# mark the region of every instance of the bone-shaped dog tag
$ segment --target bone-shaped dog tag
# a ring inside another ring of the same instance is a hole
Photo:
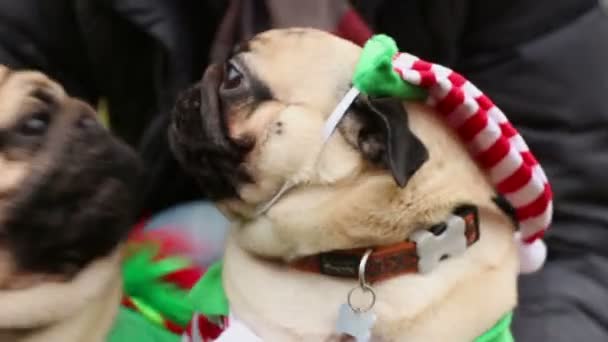
[[[419,272],[423,274],[431,271],[438,266],[439,262],[447,257],[452,257],[460,255],[466,251],[467,243],[465,234],[466,224],[462,217],[454,215],[448,219],[446,229],[438,235],[436,235],[426,230],[420,230],[413,233],[410,237],[411,241],[416,242],[417,252],[419,258],[418,267]]]
[[[376,316],[372,311],[358,312],[354,310],[347,304],[340,305],[339,316],[336,328],[338,333],[348,335],[354,337],[357,342],[369,342],[371,338],[371,330],[376,320]]]

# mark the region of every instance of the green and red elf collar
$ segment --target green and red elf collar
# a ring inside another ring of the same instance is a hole
[[[191,324],[188,330],[184,336],[184,340],[188,342],[203,342],[216,340],[225,330],[231,324],[228,320],[229,314],[229,309],[228,300],[223,287],[222,278],[222,262],[220,261],[211,266],[207,272],[199,282],[192,290],[190,297],[195,305],[196,311],[200,314],[194,317],[198,324]],[[512,313],[508,312],[494,326],[474,340],[473,342],[513,342],[514,340],[510,331],[510,327],[512,319]],[[258,339],[253,331],[249,331],[242,334],[250,334],[253,338]],[[219,317],[225,318],[220,322],[216,319]],[[246,329],[242,325],[240,329]],[[199,331],[193,331],[196,327]],[[224,341],[230,341],[228,338]]]
[[[186,331],[195,312],[194,303],[189,297],[191,289],[200,279],[205,271],[188,256],[193,246],[187,242],[187,237],[169,229],[162,229],[154,231],[144,231],[145,220],[134,227],[125,247],[125,258],[122,263],[123,291],[122,307],[107,341],[179,341],[182,334]]]

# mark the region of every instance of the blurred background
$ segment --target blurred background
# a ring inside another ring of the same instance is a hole
[[[605,177],[608,167],[608,0],[363,0],[359,1],[333,0],[29,0],[0,0],[0,63],[18,69],[24,68],[41,70],[60,82],[71,94],[85,99],[97,108],[108,126],[140,152],[146,163],[147,186],[142,189],[141,217],[148,217],[147,230],[169,225],[192,232],[204,250],[198,262],[207,264],[220,257],[227,222],[201,195],[193,181],[179,169],[169,150],[166,130],[171,107],[178,92],[199,79],[209,62],[223,60],[236,43],[270,28],[300,26],[316,27],[361,44],[374,33],[385,33],[395,38],[401,50],[449,67],[464,75],[491,97],[517,127],[545,168],[555,192],[555,218],[547,239],[550,257],[543,271],[520,278],[520,305],[515,317],[514,332],[518,341],[608,341],[608,182]]]

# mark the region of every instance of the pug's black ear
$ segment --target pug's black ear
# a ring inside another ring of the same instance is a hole
[[[356,144],[364,157],[373,163],[387,168],[392,174],[396,182],[400,187],[404,187],[412,176],[428,159],[428,151],[420,139],[409,129],[408,116],[401,100],[394,98],[369,98],[365,96],[360,96],[351,107],[355,120],[355,126],[350,129],[351,133],[355,133],[356,137]]]

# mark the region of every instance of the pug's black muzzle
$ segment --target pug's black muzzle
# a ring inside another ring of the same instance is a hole
[[[251,150],[252,145],[242,141],[238,142],[229,138],[226,122],[218,92],[223,76],[221,67],[217,65],[212,65],[206,71],[202,81],[183,92],[179,97],[172,114],[172,121],[169,133],[171,147],[177,159],[185,170],[197,180],[203,193],[214,201],[238,196],[237,191],[239,185],[251,181],[242,164],[247,152]]]
[[[56,274],[74,274],[91,262],[112,252],[127,235],[134,221],[138,204],[139,180],[143,171],[139,159],[132,149],[117,139],[92,119],[84,125],[75,120],[65,120],[48,133],[49,137],[38,153],[40,157],[34,160],[31,173],[23,183],[14,198],[10,200],[8,214],[2,223],[0,238],[15,260],[17,268],[23,271]],[[69,110],[80,111],[84,107],[74,107]],[[94,114],[86,108],[88,117]]]

